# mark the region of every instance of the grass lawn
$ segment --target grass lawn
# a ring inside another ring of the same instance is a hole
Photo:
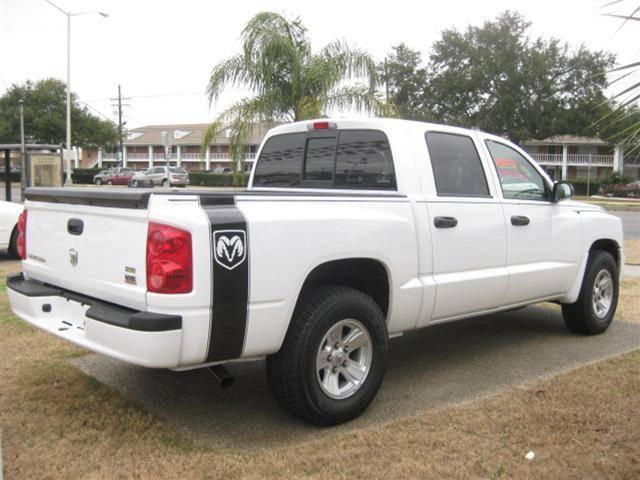
[[[5,473],[7,479],[38,478],[316,478],[324,480],[332,478],[640,478],[640,350],[532,384],[510,388],[494,396],[459,405],[429,410],[416,416],[337,436],[321,428],[316,441],[263,450],[215,449],[192,439],[186,431],[175,431],[163,421],[70,365],[68,360],[85,352],[16,320],[9,310],[4,279],[6,274],[19,268],[18,262],[0,261],[0,422]],[[626,279],[622,284],[618,319],[640,323],[640,279]],[[535,452],[535,460],[524,459],[529,450]]]

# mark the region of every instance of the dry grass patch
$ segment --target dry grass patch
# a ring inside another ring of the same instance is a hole
[[[624,239],[624,247],[625,263],[635,265],[640,265],[640,239]]]
[[[621,319],[625,321],[636,323],[640,323],[640,278],[634,277],[624,277],[620,285],[620,295],[616,315],[616,319]]]

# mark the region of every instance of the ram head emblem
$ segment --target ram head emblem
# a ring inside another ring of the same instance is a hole
[[[243,263],[246,258],[246,246],[245,242],[246,236],[244,231],[240,230],[227,230],[223,231],[218,231],[214,232],[215,259],[218,264],[229,270],[232,270]]]

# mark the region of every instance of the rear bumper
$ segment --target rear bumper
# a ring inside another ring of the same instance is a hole
[[[87,349],[127,362],[147,367],[164,368],[174,368],[179,365],[181,349],[182,331],[182,318],[178,315],[167,315],[137,311],[106,303],[96,299],[24,278],[21,273],[7,278],[8,296],[12,309],[17,316],[41,329]]]
[[[189,178],[183,178],[185,179],[179,178],[171,178],[170,181],[171,185],[183,185],[185,186],[190,184],[190,182]]]

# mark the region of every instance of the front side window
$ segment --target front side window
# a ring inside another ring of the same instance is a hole
[[[498,174],[504,199],[516,199],[535,200],[539,201],[548,199],[546,184],[542,176],[525,157],[512,148],[504,144],[487,139],[486,143],[491,155]]]
[[[439,132],[429,132],[425,134],[437,192],[441,196],[485,197],[490,196],[486,177],[477,151],[473,141],[469,136]]]

